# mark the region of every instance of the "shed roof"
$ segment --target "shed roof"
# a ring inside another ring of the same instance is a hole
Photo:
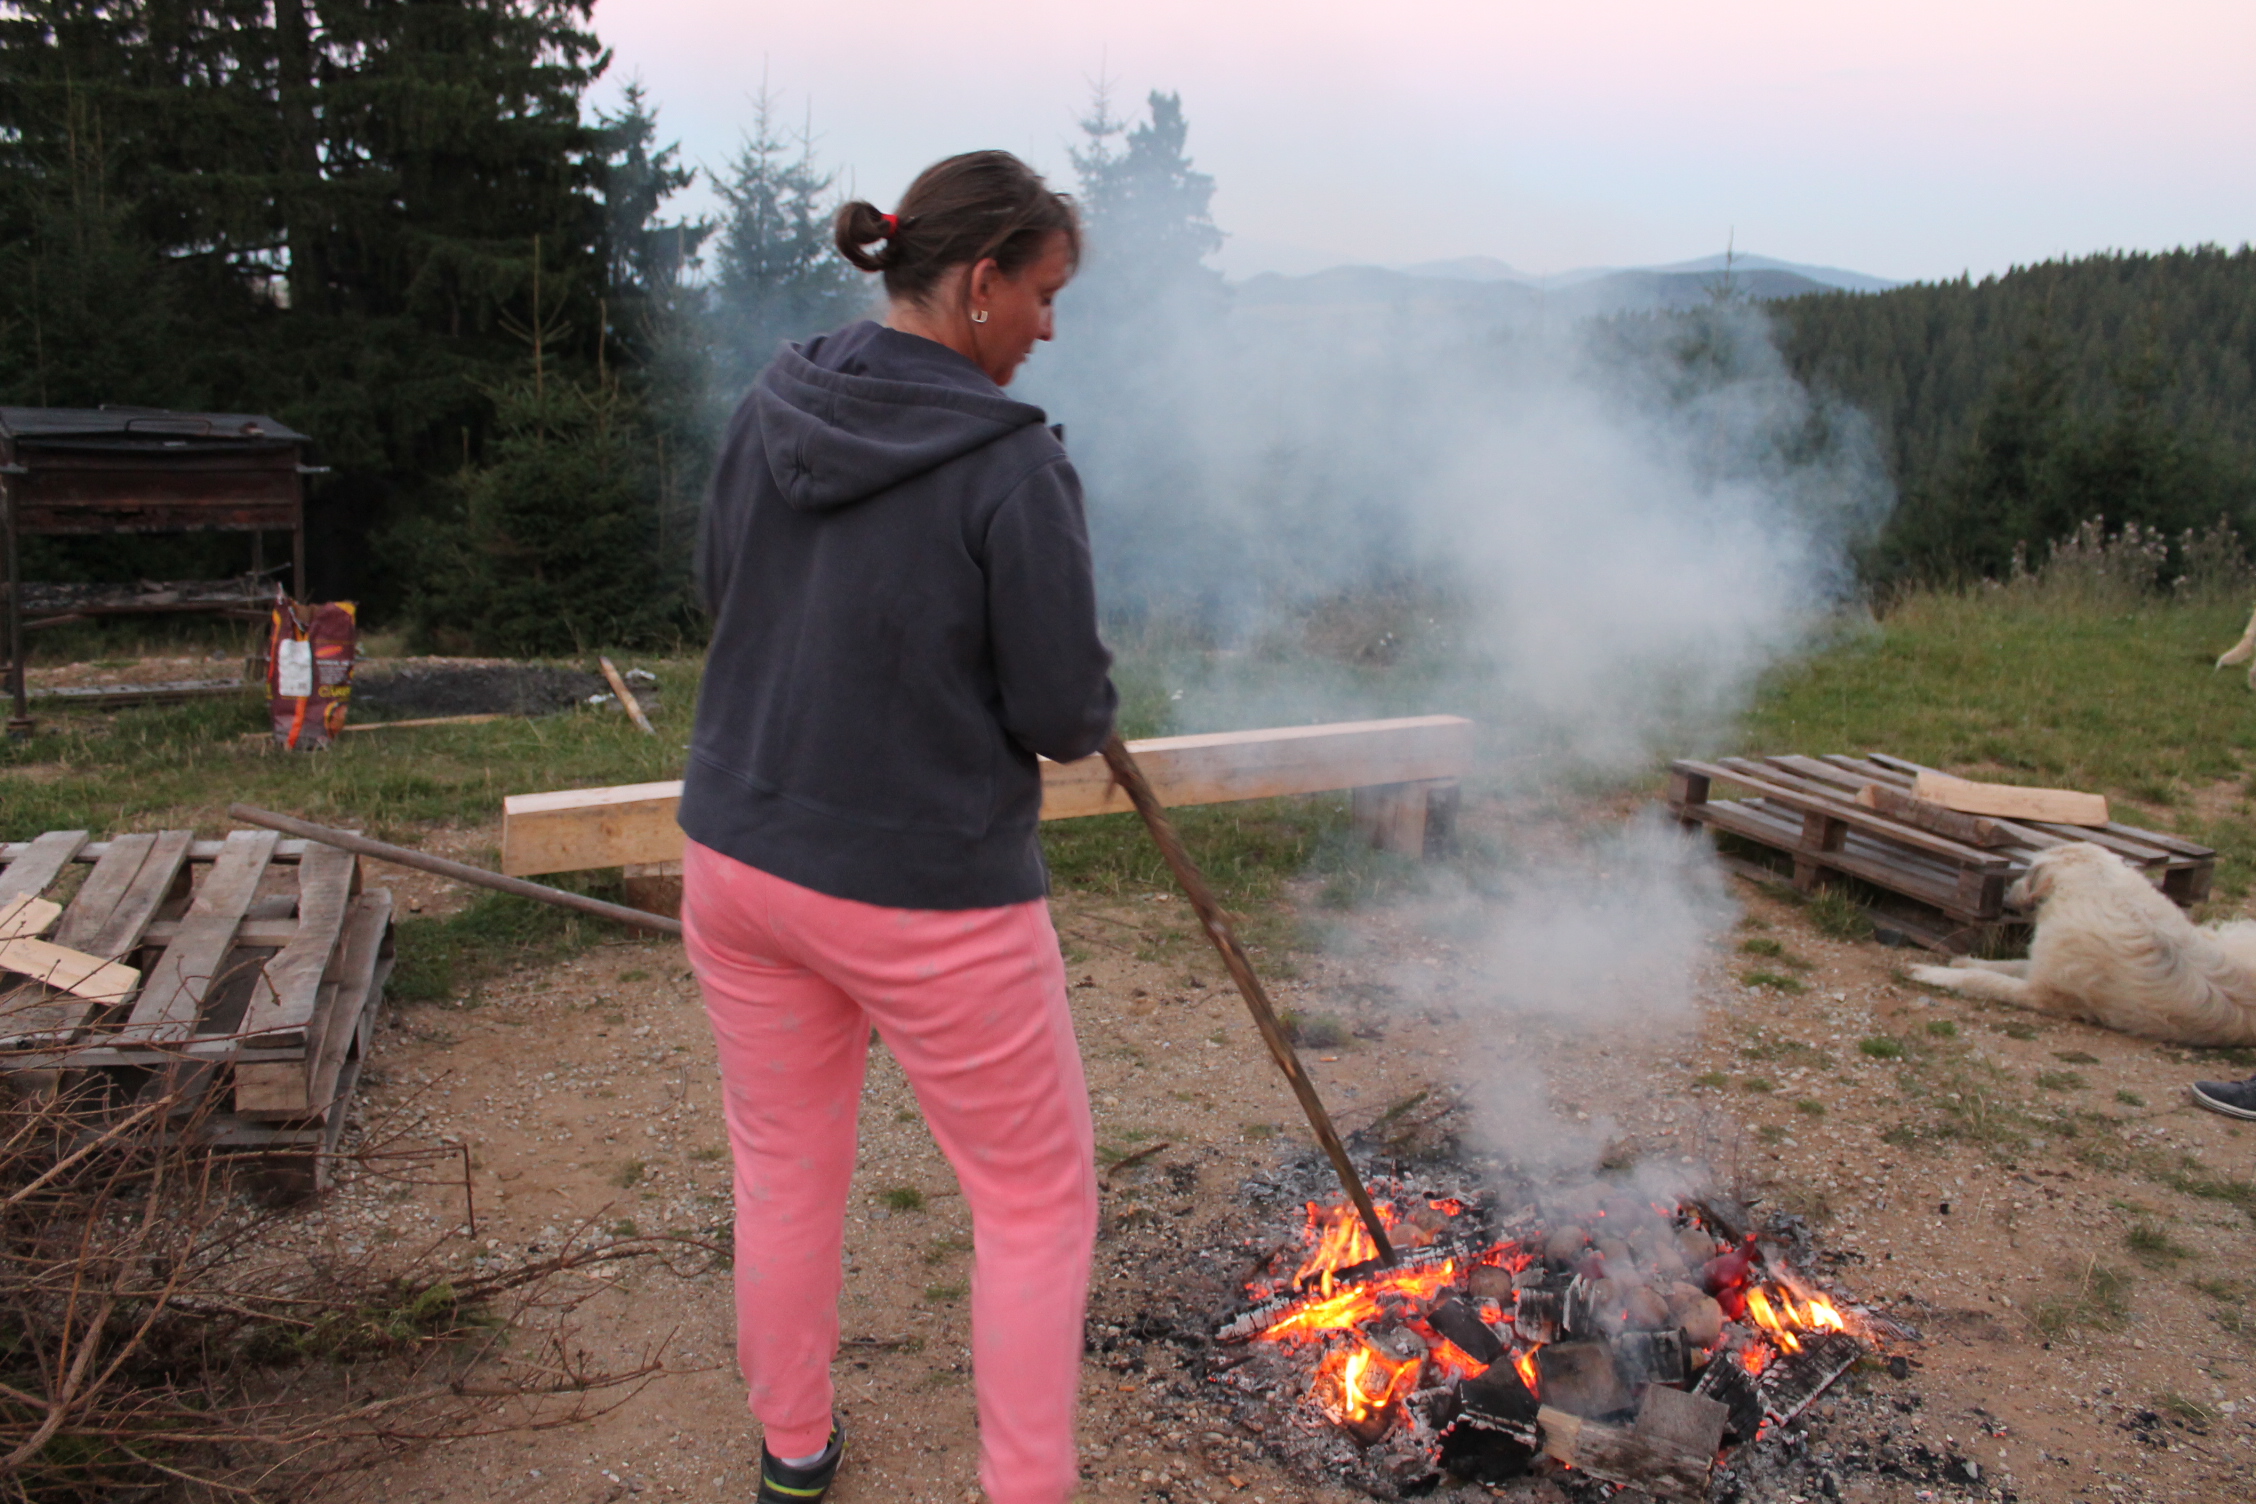
[[[62,447],[275,447],[309,444],[310,438],[265,415],[176,411],[140,407],[106,406],[95,409],[0,407],[0,438],[34,445]]]

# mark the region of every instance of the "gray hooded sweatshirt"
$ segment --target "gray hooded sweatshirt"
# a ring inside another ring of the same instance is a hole
[[[707,501],[700,540],[700,584],[714,623],[678,820],[696,842],[788,881],[837,897],[902,909],[965,909],[1040,898],[1048,887],[1036,831],[1042,790],[1035,755],[1068,761],[1095,752],[1112,726],[1117,700],[1096,626],[1089,548],[1079,480],[1040,408],[1009,399],[971,360],[923,338],[863,322],[780,352],[732,419]]]

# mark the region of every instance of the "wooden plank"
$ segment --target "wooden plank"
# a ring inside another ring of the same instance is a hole
[[[237,941],[240,946],[279,949],[287,947],[297,935],[298,921],[294,918],[259,919],[247,918],[238,926]],[[144,932],[143,943],[159,947],[170,944],[179,935],[182,920],[162,920],[150,924]]]
[[[504,720],[522,720],[526,717],[509,713],[475,713],[469,714],[404,719],[391,721],[369,721],[350,724],[342,729],[348,733],[361,733],[385,730],[410,729],[434,726],[451,726],[489,723]],[[258,732],[247,735],[264,737],[270,733]]]
[[[1602,1424],[1546,1405],[1539,1410],[1538,1421],[1544,1454],[1602,1480],[1638,1488],[1657,1497],[1690,1501],[1705,1500],[1708,1494],[1712,1455],[1690,1452],[1665,1435],[1643,1433]]]
[[[1915,829],[1911,829],[1847,800],[1792,786],[1769,770],[1743,759],[1725,759],[1713,765],[1685,759],[1680,765],[1720,781],[1731,782],[1800,810],[1819,809],[1851,826],[1881,835],[1908,847],[1945,858],[1960,865],[1986,868],[2005,865],[2006,858]]]
[[[160,907],[177,891],[194,840],[191,831],[170,830],[147,836],[121,836],[112,841],[81,889],[81,901],[99,886],[104,897],[120,875],[125,880],[105,909],[100,901],[73,904],[57,936],[58,942],[76,945],[94,955],[116,958],[125,956],[141,945]]]
[[[9,866],[0,876],[0,903],[25,895],[37,896],[45,890],[89,841],[89,833],[85,831],[46,832],[12,852]]]
[[[1164,804],[1173,807],[1302,794],[1380,785],[1461,778],[1473,770],[1473,723],[1456,716],[1431,716],[1160,738],[1132,743],[1130,749]],[[1043,763],[1045,820],[1130,811],[1128,796],[1113,781],[1101,756],[1066,764]]]
[[[322,979],[330,967],[359,877],[359,861],[355,853],[324,845],[308,853],[298,868],[297,928],[289,943],[267,961],[253,990],[237,1033],[269,1047],[301,1041],[314,1010]]]
[[[1956,879],[1935,880],[1908,871],[1901,865],[1846,842],[1841,850],[1828,855],[1823,865],[1946,911],[1954,911],[1957,900]],[[1790,856],[1801,832],[1798,821],[1790,822],[1746,808],[1753,801],[1716,801],[1688,807],[1685,812],[1703,823],[1720,828]],[[1770,873],[1770,880],[1786,881],[1784,874]],[[1954,916],[1970,920],[1979,916]]]
[[[306,1055],[298,1060],[236,1065],[234,1109],[239,1113],[269,1119],[293,1119],[317,1116],[327,1111],[337,1097],[340,1076],[357,1040],[365,1050],[367,1028],[389,973],[392,894],[385,888],[354,895],[340,937],[336,964],[323,987],[324,1005],[309,1031]]]
[[[2109,820],[2105,825],[2088,827],[2069,823],[2018,821],[2012,826],[2027,843],[2043,848],[2069,841],[2088,841],[2099,844],[2144,866],[2168,859],[2181,859],[2189,865],[2214,864],[2215,850],[2181,838]],[[1900,778],[1934,774],[1939,770],[1876,752],[1870,756],[1870,764]]]
[[[1129,746],[1163,802],[1170,806],[1216,803],[1389,784],[1458,779],[1472,770],[1474,723],[1449,715],[1150,739]],[[681,860],[684,840],[675,819],[682,785],[674,781],[510,796],[504,802],[502,871],[514,876]],[[1044,820],[1130,811],[1132,807],[1099,756],[1067,764],[1042,761]]]
[[[188,859],[197,862],[211,862],[222,852],[224,842],[216,840],[199,840],[192,843]],[[301,839],[285,839],[278,844],[272,860],[287,863],[299,861],[308,842]],[[81,848],[73,859],[83,862],[95,862],[109,850],[110,841],[91,841]],[[0,861],[12,862],[21,858],[35,842],[0,842]]]
[[[1986,816],[1967,814],[1903,791],[1891,785],[1875,782],[1864,785],[1856,794],[1856,803],[1968,845],[1988,849],[2011,844],[2013,836],[1996,821]]]
[[[152,971],[118,1040],[160,1042],[183,1041],[192,1035],[205,998],[217,978],[279,838],[277,831],[263,830],[231,832],[196,894],[177,934]]]
[[[2104,827],[2111,821],[2105,796],[2077,791],[1978,782],[1936,772],[1919,774],[1914,786],[1915,796],[1965,813],[2047,823]]]
[[[29,977],[95,1004],[113,1004],[124,1000],[141,978],[137,969],[39,939],[25,938],[0,941],[0,969]]]
[[[61,905],[27,893],[0,905],[0,940],[35,937],[44,933],[63,912]]]

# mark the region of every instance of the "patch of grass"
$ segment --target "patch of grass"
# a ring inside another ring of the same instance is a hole
[[[2057,1091],[2082,1090],[2088,1085],[2085,1076],[2073,1071],[2047,1071],[2036,1074],[2035,1082],[2041,1089]]]
[[[1835,1061],[1830,1054],[1813,1045],[1793,1039],[1763,1037],[1739,1050],[1742,1058],[1824,1070],[1834,1069]]]
[[[2175,1242],[2159,1227],[2150,1223],[2138,1223],[2125,1233],[2125,1245],[2141,1262],[2153,1267],[2172,1265],[2194,1257],[2194,1250]]]
[[[1250,1142],[1263,1142],[1273,1139],[1279,1131],[1277,1125],[1269,1123],[1247,1123],[1241,1125],[1241,1135]]]
[[[2173,1391],[2166,1391],[2156,1397],[2153,1408],[2194,1426],[2213,1425],[2222,1419],[2222,1413]]]
[[[943,1282],[926,1286],[923,1293],[925,1300],[939,1302],[956,1302],[964,1298],[968,1292],[968,1284],[961,1282]]]
[[[727,1158],[730,1152],[726,1146],[713,1146],[696,1149],[690,1153],[689,1158],[695,1162],[706,1163],[716,1162]]]
[[[926,1198],[920,1189],[906,1184],[887,1188],[879,1193],[878,1199],[881,1205],[894,1212],[913,1212],[925,1210]]]
[[[615,1238],[630,1238],[637,1235],[638,1227],[634,1219],[622,1218],[610,1223],[607,1229],[609,1235]]]
[[[289,754],[273,750],[265,729],[264,699],[257,695],[103,714],[46,710],[36,735],[0,748],[0,767],[61,764],[67,776],[43,781],[0,779],[0,827],[11,831],[85,828],[101,834],[175,826],[214,836],[226,830],[225,804],[236,799],[410,843],[431,824],[477,825],[492,819],[506,795],[563,788],[649,781],[680,776],[680,749],[692,720],[701,659],[685,657],[651,662],[662,687],[652,719],[660,735],[647,737],[616,711],[575,710],[534,718],[343,738],[320,754]]]
[[[1169,813],[1194,859],[1225,907],[1248,910],[1271,905],[1282,897],[1285,882],[1318,866],[1331,868],[1333,877],[1353,877],[1354,854],[1348,841],[1349,798],[1344,794],[1279,799],[1173,810]],[[1045,823],[1039,832],[1053,880],[1077,891],[1115,897],[1175,892],[1174,882],[1140,818],[1132,812]],[[1360,897],[1361,880],[1350,880]]]
[[[1869,940],[1873,934],[1873,924],[1867,911],[1849,895],[1833,887],[1826,887],[1811,896],[1803,909],[1811,924],[1822,936],[1839,941],[1854,942]]]
[[[2073,1065],[2095,1065],[2100,1063],[2099,1058],[2085,1051],[2079,1050],[2054,1052],[2053,1058],[2063,1063]]]
[[[2198,1165],[2188,1162],[2164,1173],[2163,1182],[2181,1193],[2201,1199],[2218,1201],[2235,1206],[2256,1221],[2256,1183],[2233,1177],[2214,1177],[2202,1171]]]
[[[482,892],[462,910],[441,917],[403,917],[395,923],[397,958],[386,992],[401,1002],[442,1002],[458,996],[511,966],[551,964],[580,954],[600,942],[621,938],[617,927],[549,904],[493,892]],[[616,882],[585,874],[552,874],[542,880],[550,885],[617,901]]]
[[[1790,1130],[1781,1125],[1765,1125],[1757,1129],[1757,1137],[1762,1143],[1775,1145],[1782,1142],[1790,1136]]]
[[[923,1263],[928,1267],[936,1266],[958,1255],[970,1252],[973,1246],[970,1240],[959,1237],[948,1237],[937,1240],[926,1247],[921,1256]]]
[[[1758,957],[1779,958],[1785,954],[1785,948],[1781,942],[1773,938],[1757,936],[1740,941],[1738,949],[1741,953]]]
[[[2114,1100],[2120,1104],[2136,1108],[2142,1108],[2148,1105],[2144,1097],[2128,1089],[2118,1088],[2114,1093]]]
[[[1752,1076],[1744,1079],[1741,1083],[1742,1089],[1755,1093],[1769,1093],[1775,1089],[1773,1082],[1766,1078],[1757,1076]]]
[[[2038,1029],[2032,1025],[2018,1020],[1995,1025],[1999,1032],[2010,1038],[2020,1041],[2031,1041],[2038,1037]]]
[[[1959,1030],[1955,1021],[1944,1019],[1928,1021],[1925,1025],[1925,1032],[1934,1038],[1953,1039],[1959,1036]]]
[[[1797,1101],[1795,1107],[1797,1112],[1813,1118],[1822,1118],[1827,1115],[1828,1109],[1825,1103],[1813,1098],[1805,1098]]]
[[[1730,1078],[1726,1073],[1719,1071],[1708,1071],[1692,1077],[1692,1085],[1712,1089],[1720,1089],[1730,1085]]]
[[[644,1178],[647,1168],[646,1163],[640,1159],[625,1161],[614,1170],[611,1177],[611,1183],[622,1189],[630,1188],[637,1184]]]
[[[2188,1286],[2213,1299],[2237,1304],[2247,1300],[2251,1292],[2246,1284],[2234,1280],[2209,1277],[2188,1279]]]
[[[2069,1289],[2035,1306],[2030,1313],[2038,1330],[2048,1338],[2060,1337],[2079,1327],[2117,1331],[2129,1320],[2131,1277],[2122,1271],[2098,1264],[2093,1259]]]
[[[1901,1058],[1905,1052],[1903,1042],[1888,1036],[1869,1036],[1859,1041],[1858,1048],[1860,1053],[1870,1058],[1881,1060],[1893,1060]]]
[[[1757,969],[1745,973],[1741,978],[1742,984],[1749,987],[1767,987],[1784,993],[1798,994],[1806,991],[1806,985],[1798,978],[1787,974],[1764,969]]]
[[[1352,1036],[1346,1022],[1333,1014],[1306,1014],[1290,1008],[1278,1011],[1278,1019],[1289,1041],[1296,1045],[1317,1049],[1347,1048]]]

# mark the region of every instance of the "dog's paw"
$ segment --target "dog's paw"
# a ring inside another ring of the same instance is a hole
[[[1909,968],[1908,973],[1914,980],[1931,986],[1953,988],[1963,980],[1964,969],[1954,966],[1917,965]]]

